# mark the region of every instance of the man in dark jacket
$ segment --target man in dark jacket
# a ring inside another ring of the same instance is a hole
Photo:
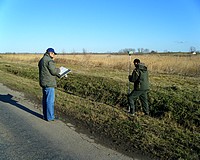
[[[54,120],[55,116],[54,115],[54,108],[55,94],[56,80],[56,76],[59,77],[59,75],[60,69],[55,67],[55,63],[54,61],[56,53],[55,52],[53,48],[48,48],[46,51],[46,52],[38,64],[39,70],[39,82],[43,92],[43,98],[42,102],[43,106],[43,115],[45,120],[50,121]]]
[[[140,63],[140,61],[139,59],[135,59],[134,62],[135,68],[132,73],[132,75],[129,75],[129,81],[134,83],[134,89],[128,96],[129,107],[128,109],[130,114],[133,115],[135,114],[135,101],[139,98],[141,102],[145,115],[149,115],[149,109],[147,97],[147,93],[149,89],[149,85],[148,72],[147,68],[144,64]]]

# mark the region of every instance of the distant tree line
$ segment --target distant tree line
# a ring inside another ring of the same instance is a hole
[[[117,53],[121,54],[125,54],[129,52],[129,51],[133,51],[135,53],[139,54],[143,53],[141,54],[150,53],[159,53],[157,51],[148,49],[146,48],[140,48],[136,49],[132,48],[127,48],[119,50],[119,52]],[[189,52],[184,52],[187,53],[192,53],[197,52],[195,53],[200,53],[200,51],[195,48],[197,47],[192,46],[189,48]],[[175,52],[171,52],[166,50],[162,53],[173,53]]]
[[[157,53],[157,51],[153,51],[153,50],[150,51],[149,49],[145,48],[140,48],[136,49],[132,48],[127,48],[119,50],[119,53],[128,53],[129,51],[133,51],[135,53]]]

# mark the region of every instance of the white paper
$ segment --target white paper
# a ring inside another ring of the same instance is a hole
[[[71,72],[71,70],[62,66],[58,69],[60,69],[60,74],[59,72],[60,78],[61,78],[70,72]]]

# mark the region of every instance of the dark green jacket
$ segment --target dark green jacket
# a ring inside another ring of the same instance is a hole
[[[39,82],[41,87],[55,87],[57,86],[56,81],[56,76],[60,77],[59,76],[60,69],[55,67],[55,63],[53,59],[49,56],[49,54],[45,53],[47,54],[44,54],[43,58],[39,61],[38,65],[39,69]]]
[[[147,68],[144,64],[140,63],[139,63],[137,67],[133,70],[132,75],[129,76],[129,81],[134,83],[134,90],[140,91],[149,90],[149,83],[148,72]]]

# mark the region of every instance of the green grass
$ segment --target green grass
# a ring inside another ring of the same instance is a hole
[[[200,109],[199,105],[200,101],[199,78],[160,74],[150,75],[151,87],[149,94],[149,100],[151,117],[145,117],[139,116],[135,118],[129,117],[123,110],[127,104],[127,100],[126,96],[127,88],[126,74],[118,70],[111,70],[111,76],[108,69],[92,68],[93,72],[72,72],[67,79],[58,80],[58,89],[56,93],[56,112],[64,117],[71,117],[80,122],[94,134],[101,133],[103,136],[108,137],[117,145],[122,145],[127,152],[132,152],[137,149],[163,159],[198,159],[200,147]],[[1,82],[33,95],[39,100],[41,99],[41,90],[38,84],[38,73],[37,66],[5,62],[0,63],[0,82]]]

